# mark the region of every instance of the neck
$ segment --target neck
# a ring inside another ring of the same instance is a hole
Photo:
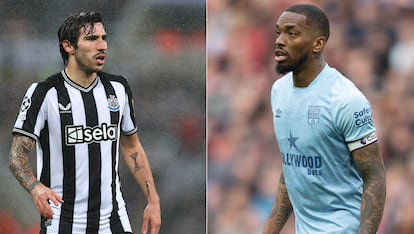
[[[319,74],[323,69],[325,65],[326,64],[324,60],[316,60],[313,62],[309,63],[305,66],[301,68],[294,71],[293,72],[293,78],[294,86],[297,87],[307,87]]]
[[[82,70],[78,69],[73,69],[72,67],[68,66],[65,69],[65,71],[67,75],[72,81],[81,86],[85,88],[89,87],[94,81],[96,79],[97,75],[97,73],[95,72],[86,72]]]

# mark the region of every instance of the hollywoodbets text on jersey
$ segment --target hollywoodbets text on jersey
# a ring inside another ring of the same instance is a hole
[[[282,161],[284,165],[289,166],[300,168],[304,168],[307,169],[307,174],[310,175],[316,176],[320,176],[323,174],[321,169],[322,167],[322,160],[320,156],[309,156],[297,154],[285,153],[281,152]]]

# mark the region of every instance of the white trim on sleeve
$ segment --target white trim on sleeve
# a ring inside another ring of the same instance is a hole
[[[350,152],[368,145],[377,141],[377,137],[375,131],[373,132],[367,136],[360,139],[356,141],[348,143],[348,148]]]

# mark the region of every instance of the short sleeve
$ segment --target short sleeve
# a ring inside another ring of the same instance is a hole
[[[362,93],[358,92],[353,92],[352,95],[349,95],[345,98],[344,98],[342,103],[338,105],[338,109],[333,113],[336,113],[336,123],[339,130],[342,134],[346,142],[348,143],[356,141],[368,136],[375,132],[375,129],[372,116],[372,111],[371,106],[369,102]]]
[[[15,124],[12,133],[19,133],[30,137],[36,140],[40,134],[40,132],[43,127],[46,120],[47,115],[45,113],[45,106],[43,103],[45,99],[44,92],[38,87],[38,83],[33,83],[27,90],[23,98]]]
[[[122,114],[121,125],[121,133],[125,135],[131,135],[137,132],[137,127],[135,119],[134,103],[131,89],[125,77],[124,76],[124,80],[123,84],[125,89],[125,106],[124,110]]]

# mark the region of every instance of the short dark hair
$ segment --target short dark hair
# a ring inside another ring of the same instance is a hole
[[[66,40],[72,44],[76,49],[80,33],[80,29],[84,27],[85,31],[87,27],[90,26],[90,30],[93,30],[93,25],[96,23],[103,23],[103,17],[100,12],[86,11],[80,11],[71,14],[67,17],[59,28],[57,34],[58,34],[59,46],[60,51],[64,64],[67,64],[69,56],[62,46],[62,42]]]
[[[311,26],[317,29],[321,36],[323,36],[328,40],[330,33],[329,24],[329,20],[327,16],[322,10],[315,6],[307,4],[297,4],[299,5],[294,5],[286,9],[286,11],[300,14],[305,16],[306,18],[306,23]]]

